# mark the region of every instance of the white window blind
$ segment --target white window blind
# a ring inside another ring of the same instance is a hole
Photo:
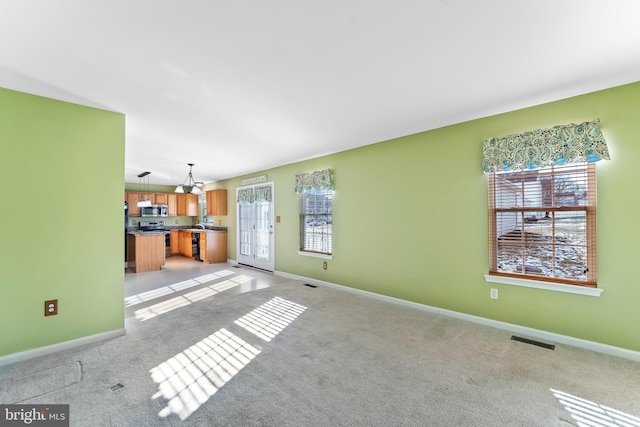
[[[299,195],[300,229],[300,250],[303,251],[331,255],[332,251],[332,203],[333,191],[329,189],[303,193]]]

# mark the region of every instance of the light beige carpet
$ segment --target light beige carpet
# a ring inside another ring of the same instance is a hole
[[[53,392],[80,382],[82,378],[82,368],[79,361],[76,361],[40,371],[29,375],[11,379],[8,383],[5,394],[1,399],[2,403],[13,404],[40,399],[47,399],[46,395]]]
[[[640,426],[640,364],[559,344],[552,350],[511,340],[511,333],[323,286],[311,288],[297,281],[245,268],[228,269],[208,282],[173,289],[160,297],[148,299],[127,308],[127,336],[0,368],[0,400],[70,405],[71,426],[542,426]]]

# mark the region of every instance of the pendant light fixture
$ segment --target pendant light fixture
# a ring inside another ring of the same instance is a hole
[[[146,171],[138,175],[140,182],[140,191],[141,193],[145,193],[144,186],[144,179],[146,176],[146,193],[147,197],[150,193],[149,192],[149,180],[148,176],[151,172]],[[146,200],[139,200],[137,203],[137,207],[150,207],[152,204],[151,200],[147,198]]]
[[[183,193],[200,194],[203,193],[198,184],[202,185],[202,183],[196,182],[194,181],[192,173],[192,167],[195,165],[192,163],[187,163],[190,168],[188,175],[182,184],[178,185],[175,190],[176,193]]]

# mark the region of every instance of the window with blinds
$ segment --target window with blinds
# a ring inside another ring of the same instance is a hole
[[[300,194],[300,203],[299,207],[300,217],[300,251],[330,255],[332,254],[332,202],[333,190],[319,190],[314,192]]]
[[[496,172],[489,174],[489,232],[490,274],[528,278],[540,280],[596,287],[596,184],[595,163],[579,163],[565,166],[556,166],[513,172]]]

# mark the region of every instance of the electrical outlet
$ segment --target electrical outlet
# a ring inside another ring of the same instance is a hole
[[[325,262],[324,260],[323,265],[323,269],[326,270],[327,270],[328,265],[326,260]]]
[[[490,291],[490,298],[493,299],[498,299],[498,290],[494,288],[491,288]]]
[[[58,313],[58,301],[56,298],[55,300],[51,300],[45,301],[44,311],[44,315],[46,316],[57,315]]]

